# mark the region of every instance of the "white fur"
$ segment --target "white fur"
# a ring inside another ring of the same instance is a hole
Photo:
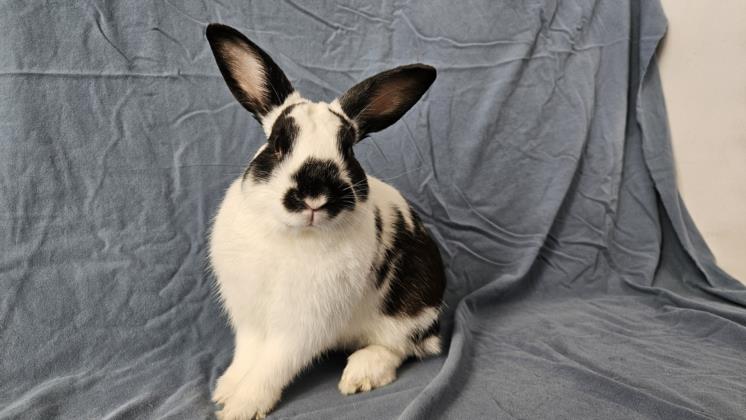
[[[331,220],[321,214],[312,227],[308,225],[308,214],[287,212],[282,204],[283,193],[292,185],[291,175],[310,156],[342,162],[337,149],[336,136],[340,122],[325,103],[311,103],[294,94],[282,105],[262,118],[267,133],[280,112],[290,104],[306,102],[294,108],[290,113],[300,128],[292,153],[276,169],[267,183],[238,179],[230,186],[216,216],[210,239],[210,260],[218,281],[218,290],[236,336],[235,358],[218,382],[213,398],[224,406],[220,414],[223,418],[262,417],[277,403],[284,387],[318,355],[332,348],[359,349],[350,358],[339,385],[340,391],[346,394],[369,390],[389,383],[396,378],[396,369],[406,357],[413,355],[420,357],[440,352],[440,342],[435,336],[416,348],[408,337],[414,330],[428,327],[438,315],[435,309],[424,310],[415,317],[389,317],[380,312],[381,303],[388,286],[377,289],[372,267],[384,257],[376,238],[373,207],[379,207],[385,226],[394,220],[394,206],[402,211],[408,224],[412,223],[406,202],[394,188],[369,176],[369,200],[358,203],[354,211],[344,211]],[[392,239],[387,232],[381,240],[388,245]],[[336,113],[342,112],[338,104],[332,103]]]
[[[365,392],[378,387],[386,385],[392,382],[396,379],[396,370],[402,362],[402,355],[380,345],[371,345],[357,351],[349,357],[348,363],[344,371],[338,387],[343,394],[348,395],[361,391]]]

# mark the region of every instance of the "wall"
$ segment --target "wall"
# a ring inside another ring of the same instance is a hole
[[[669,21],[668,33],[660,53],[660,68],[670,123],[680,191],[692,216],[714,253],[720,266],[746,284],[746,0],[662,0],[663,6]]]

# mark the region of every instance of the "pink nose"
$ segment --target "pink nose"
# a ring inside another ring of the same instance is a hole
[[[322,196],[321,197],[311,198],[305,198],[304,201],[306,206],[313,211],[315,211],[319,209],[324,206],[327,202],[327,201],[326,197]]]

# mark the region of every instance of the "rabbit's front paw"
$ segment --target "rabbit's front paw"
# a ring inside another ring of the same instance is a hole
[[[250,384],[239,383],[237,387],[228,391],[227,395],[223,396],[221,402],[223,406],[216,414],[219,420],[226,420],[263,419],[279,400],[280,394],[269,391],[264,387],[254,386]],[[214,398],[218,397],[216,388],[216,394]]]
[[[229,397],[235,393],[240,382],[244,374],[236,369],[231,367],[230,366],[218,380],[214,391],[212,397],[213,402],[220,404],[224,403]]]

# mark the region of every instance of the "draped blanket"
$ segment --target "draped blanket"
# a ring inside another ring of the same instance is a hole
[[[658,0],[576,0],[273,2],[171,0],[135,2],[13,0],[0,3],[0,290],[0,418],[68,419],[205,418],[214,415],[209,393],[233,354],[233,337],[216,299],[206,265],[206,233],[224,191],[264,140],[259,126],[228,93],[203,34],[209,21],[237,27],[273,55],[298,90],[311,99],[330,101],[357,81],[396,65],[422,61],[438,68],[438,78],[426,96],[398,124],[356,145],[356,153],[367,172],[397,186],[420,214],[440,246],[448,270],[447,311],[443,315],[444,355],[404,364],[395,383],[369,393],[344,398],[336,389],[346,355],[328,354],[289,385],[272,417],[297,419],[664,418],[743,418],[746,412],[746,288],[719,269],[678,195],[664,104],[654,55],[667,27]]]

